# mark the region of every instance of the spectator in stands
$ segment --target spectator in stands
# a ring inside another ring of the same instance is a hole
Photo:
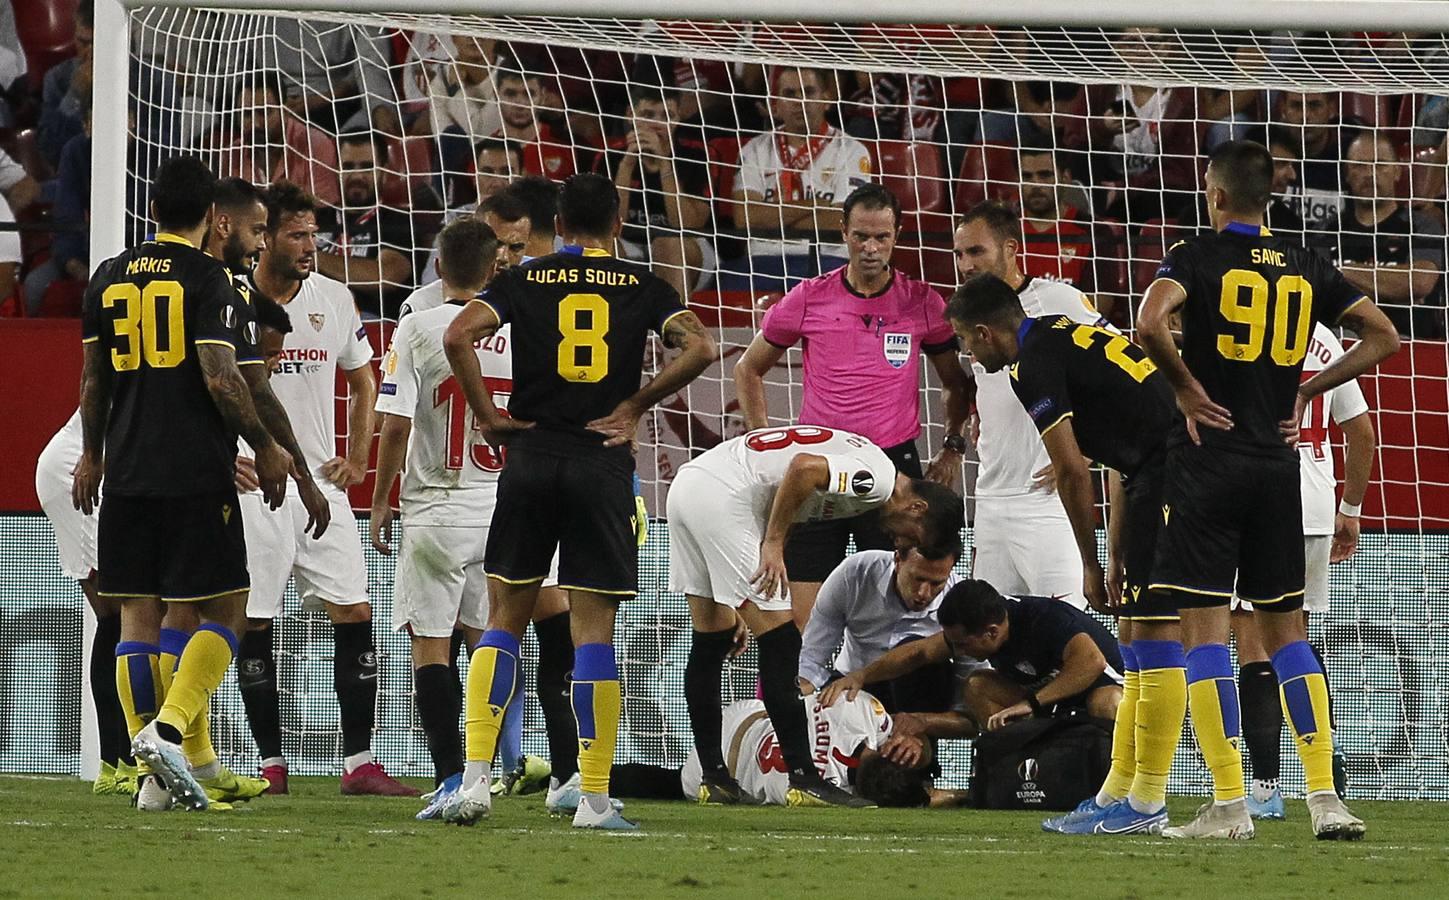
[[[42,156],[52,166],[58,167],[62,150],[70,139],[80,134],[84,128],[83,106],[88,100],[91,91],[94,38],[94,0],[83,0],[76,6],[73,44],[76,55],[53,66],[46,74],[43,81],[42,103],[38,134],[38,145]]]
[[[827,114],[837,93],[833,74],[821,69],[778,67],[771,74],[771,110],[776,130],[758,135],[743,147],[735,189],[734,226],[748,234],[748,259],[726,263],[721,275],[722,286],[732,289],[786,290],[801,281],[845,265],[847,254],[838,237],[842,223],[841,203],[852,189],[871,181],[872,160],[864,145],[827,122]]]
[[[1272,232],[1300,242],[1304,240],[1304,223],[1294,208],[1301,205],[1302,196],[1299,189],[1297,171],[1300,158],[1295,133],[1280,124],[1266,127],[1258,126],[1248,132],[1239,132],[1239,137],[1265,144],[1269,149],[1274,161],[1272,189],[1273,197],[1267,209],[1266,222]],[[1208,214],[1206,193],[1202,192],[1176,215],[1179,223],[1188,228],[1211,229],[1211,220]]]
[[[291,109],[282,104],[277,72],[259,72],[243,81],[236,95],[237,136],[223,149],[218,170],[221,175],[242,177],[255,184],[267,184],[282,180],[297,184],[324,204],[336,205],[341,197],[338,169],[338,152],[336,140],[321,129],[311,126]]]
[[[920,74],[856,72],[853,76],[855,80],[854,91],[848,100],[845,130],[850,135],[865,140],[931,141],[936,139],[943,117],[943,83],[939,77]]]
[[[332,133],[359,131],[371,126],[391,135],[402,135],[397,94],[391,79],[391,48],[388,34],[381,29],[319,22],[300,16],[284,16],[273,19],[252,47],[239,47],[233,52],[237,59],[274,61],[283,76],[285,106],[309,123]]]
[[[1021,148],[1018,155],[1023,236],[1022,271],[1028,275],[1066,282],[1089,294],[1112,290],[1113,284],[1108,270],[1115,247],[1115,240],[1091,221],[1084,191],[1072,181],[1072,173],[1060,154],[1047,147],[1027,145]],[[1109,298],[1097,297],[1099,307]]]
[[[41,196],[42,188],[36,178],[26,171],[25,167],[3,150],[0,150],[0,194],[6,199],[14,214],[22,214]]]
[[[21,105],[28,87],[23,80],[28,71],[27,59],[18,32],[11,0],[0,0],[0,128],[11,128],[15,126],[15,107]]]
[[[1383,307],[1403,335],[1418,339],[1443,337],[1445,332],[1444,301],[1445,231],[1436,219],[1415,210],[1396,196],[1396,185],[1404,170],[1393,145],[1385,136],[1363,131],[1350,144],[1344,169],[1349,196],[1339,215],[1340,267],[1346,277]]]
[[[1325,92],[1285,92],[1279,95],[1276,106],[1275,121],[1289,126],[1290,132],[1296,132],[1301,155],[1298,182],[1300,188],[1295,211],[1304,222],[1309,243],[1332,244],[1338,225],[1338,215],[1344,201],[1341,170],[1347,147],[1356,134],[1357,128],[1340,121],[1338,95]]]
[[[340,145],[340,164],[343,178],[341,207],[328,206],[317,210],[317,269],[326,276],[347,283],[363,312],[387,316],[412,287],[415,248],[427,248],[432,239],[415,231],[413,222],[406,212],[381,205],[379,195],[381,174],[378,167],[386,155],[385,139],[375,131],[343,135]]]
[[[978,128],[971,142],[1018,144],[1040,146],[1073,147],[1073,142],[1068,130],[1073,124],[1074,117],[1065,114],[1069,105],[1076,100],[1082,88],[1079,84],[1069,82],[1030,81],[1026,82],[1010,82],[1007,86],[1014,100],[1014,110],[986,110],[981,113]]]
[[[83,282],[89,279],[89,234],[88,230],[91,189],[91,101],[87,95],[82,106],[83,132],[69,140],[61,154],[54,188],[51,221],[56,230],[48,259],[33,268],[25,278],[25,296],[29,315],[35,316],[43,313],[46,294],[53,283],[60,279],[71,279]]]
[[[501,125],[493,136],[504,138],[523,147],[524,172],[558,181],[565,179],[577,171],[574,154],[561,113],[556,105],[562,101],[556,94],[544,91],[540,77],[534,72],[526,72],[509,63],[500,65],[496,73],[496,89],[500,109]]]
[[[617,243],[621,256],[647,263],[685,299],[708,283],[716,266],[715,250],[711,239],[709,170],[701,131],[679,126],[677,94],[647,84],[634,86],[630,93],[630,129],[617,147],[606,152],[603,161],[620,195],[620,216],[624,224]]]
[[[457,35],[452,37],[454,52],[451,59],[437,64],[428,86],[428,105],[409,128],[409,133],[415,135],[454,133],[465,136],[471,142],[494,133],[502,124],[493,76],[493,66],[497,43],[496,39]]]
[[[448,216],[445,223],[471,211],[476,205],[509,185],[513,179],[522,176],[524,172],[522,147],[499,137],[485,137],[471,147],[472,158],[471,165],[463,164],[446,165],[444,186],[447,193]],[[472,177],[466,175],[471,167]]]
[[[557,183],[540,176],[528,176],[514,181],[509,189],[527,206],[530,229],[527,248],[524,252],[525,260],[553,253],[557,249],[558,241],[555,229],[559,188]]]

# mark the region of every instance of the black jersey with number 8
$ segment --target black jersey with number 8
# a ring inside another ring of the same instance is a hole
[[[662,333],[668,319],[684,311],[673,288],[641,266],[596,251],[570,252],[572,248],[531,261],[500,274],[480,300],[494,309],[501,323],[512,323],[514,387],[508,410],[514,418],[535,422],[539,430],[586,437],[588,422],[605,416],[639,390],[644,366],[644,351],[649,332]]]
[[[1185,364],[1212,400],[1230,410],[1234,424],[1230,432],[1201,426],[1198,431],[1205,447],[1259,455],[1293,456],[1295,451],[1283,441],[1278,423],[1292,416],[1304,358],[1309,348],[1315,320],[1331,326],[1364,295],[1327,261],[1302,247],[1257,227],[1233,223],[1220,232],[1201,235],[1176,244],[1163,260],[1156,277],[1176,282],[1188,295],[1182,311],[1182,353]],[[1174,445],[1187,441],[1185,421],[1178,415],[1171,440]]]

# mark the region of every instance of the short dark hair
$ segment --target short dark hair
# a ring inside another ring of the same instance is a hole
[[[999,200],[988,199],[977,204],[965,213],[958,224],[959,227],[978,221],[983,222],[1001,241],[1010,240],[1022,241],[1022,235],[1019,215],[1013,207]]]
[[[1263,212],[1271,200],[1274,163],[1269,149],[1256,141],[1232,140],[1219,145],[1210,155],[1209,164],[1226,195],[1228,211],[1258,215]]]
[[[872,801],[879,807],[912,808],[928,806],[930,797],[926,782],[930,768],[929,764],[907,767],[893,761],[878,753],[869,753],[862,758],[856,772],[855,787],[859,796]]]
[[[368,131],[355,131],[343,133],[338,135],[339,151],[342,147],[367,145],[371,147],[373,153],[375,165],[381,166],[387,162],[389,149],[386,135],[382,131],[370,130]]]
[[[265,199],[268,213],[267,228],[269,232],[275,232],[280,226],[283,220],[294,215],[306,213],[316,213],[318,206],[316,198],[296,184],[282,179],[270,185],[265,192]]]
[[[967,580],[956,583],[945,595],[938,610],[938,621],[942,627],[961,627],[970,635],[980,634],[990,626],[1003,622],[1007,616],[1007,600],[988,582],[981,580]]]
[[[558,216],[567,233],[590,237],[603,238],[612,236],[619,216],[619,194],[612,180],[600,174],[592,173],[583,173],[571,176],[564,183],[558,195]]]
[[[958,529],[956,534],[945,538],[937,543],[933,544],[923,544],[910,548],[928,561],[937,562],[945,559],[958,560],[964,555],[964,545]]]
[[[75,16],[78,23],[88,28],[94,28],[94,0],[81,0],[77,5]]]
[[[439,268],[447,280],[461,286],[482,283],[485,274],[496,259],[498,250],[498,239],[492,228],[475,217],[465,216],[447,224],[438,235]]]
[[[1029,156],[1050,156],[1054,169],[1060,169],[1064,167],[1055,147],[1051,146],[1026,144],[1019,147],[1017,154],[1018,158]]]
[[[473,148],[473,157],[475,161],[485,150],[498,150],[517,158],[521,168],[523,148],[518,144],[502,137],[488,136],[478,141]]]
[[[965,523],[964,500],[948,487],[925,478],[911,480],[912,491],[927,503],[927,508],[921,522],[923,536],[917,548],[925,548],[922,555],[933,554],[938,559],[947,554],[946,548],[959,544],[961,531]]]
[[[509,185],[508,190],[520,199],[528,209],[530,221],[530,230],[533,235],[554,234],[555,230],[554,222],[558,209],[559,185],[541,176],[528,176],[516,180]]]
[[[158,228],[167,231],[188,230],[196,227],[204,221],[215,197],[217,178],[211,168],[198,157],[186,155],[172,157],[164,161],[157,169],[151,185],[151,199]]]
[[[529,208],[522,198],[510,187],[498,191],[479,202],[475,211],[475,215],[491,214],[501,221],[507,223],[513,223],[529,217]]]
[[[237,177],[221,178],[217,183],[213,203],[219,208],[230,210],[237,210],[255,203],[260,203],[265,207],[267,203],[266,196],[262,188],[243,178]]]
[[[899,228],[902,213],[900,201],[892,191],[880,184],[868,183],[855,188],[844,201],[842,223],[847,228],[853,211],[858,207],[864,210],[877,210],[888,209],[892,212],[894,225]]]
[[[948,320],[970,326],[983,324],[993,327],[1014,327],[1026,317],[1018,293],[1004,281],[991,273],[977,272],[968,277],[952,295],[945,306]]]
[[[631,106],[641,102],[655,101],[662,104],[672,101],[678,103],[679,97],[677,90],[649,81],[637,81],[631,84],[628,94]]]
[[[1295,157],[1301,158],[1302,154],[1301,143],[1297,134],[1292,128],[1274,122],[1267,127],[1264,145],[1270,149],[1275,145],[1283,146],[1291,151]]]
[[[290,316],[282,305],[270,297],[258,292],[252,292],[251,296],[257,322],[260,327],[273,329],[284,335],[292,331]]]
[[[245,75],[238,84],[236,97],[245,91],[270,93],[278,101],[284,100],[284,92],[281,85],[281,75],[278,70],[266,69],[261,69]]]

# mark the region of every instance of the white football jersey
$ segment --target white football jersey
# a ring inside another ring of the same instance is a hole
[[[444,286],[441,280],[434,280],[412,292],[400,305],[398,317],[399,321],[413,313],[435,308],[443,305],[445,301]]]
[[[990,374],[973,359],[972,366],[977,387],[977,406],[979,418],[977,497],[1008,497],[1026,495],[1033,489],[1033,474],[1051,463],[1037,429],[1012,389],[1007,369]],[[1029,277],[1018,294],[1028,317],[1062,315],[1085,324],[1096,325],[1103,321],[1088,297],[1067,283]]]
[[[865,438],[843,431],[814,426],[794,426],[756,430],[724,442],[681,467],[701,469],[720,481],[729,492],[748,498],[758,516],[767,516],[776,493],[794,457],[803,452],[825,457],[830,473],[829,487],[805,501],[794,521],[817,521],[852,517],[883,504],[893,493],[897,469],[883,451]]]
[[[497,480],[504,464],[504,451],[487,444],[444,353],[443,334],[462,308],[456,304],[446,304],[402,317],[394,333],[392,346],[385,360],[376,410],[413,420],[400,497],[405,522],[436,525],[489,525],[495,501]],[[474,345],[485,383],[499,409],[506,409],[513,385],[508,325]]]
[[[1313,399],[1306,409],[1300,427],[1300,463],[1304,535],[1330,535],[1334,533],[1336,476],[1334,460],[1329,443],[1329,419],[1339,425],[1368,412],[1368,405],[1356,380],[1351,380]],[[1303,365],[1302,380],[1307,380],[1344,355],[1345,351],[1336,336],[1324,325],[1317,323]]]
[[[838,699],[832,707],[822,709],[817,702],[818,694],[801,699],[806,708],[815,768],[825,778],[843,789],[852,790],[848,774],[858,763],[862,748],[879,749],[889,737],[893,728],[893,720],[878,699],[863,690],[852,700]],[[732,746],[738,745],[738,755],[731,773],[745,792],[764,799],[767,804],[784,805],[789,788],[788,770],[772,724],[764,712],[764,703],[758,700],[742,700],[725,708],[721,746],[727,762]],[[745,734],[737,740],[736,735],[742,728]]]
[[[280,364],[271,379],[271,387],[285,409],[298,442],[319,485],[326,489],[321,466],[338,455],[336,421],[338,370],[351,371],[370,364],[374,352],[349,289],[341,283],[316,273],[303,280],[296,295],[285,304],[293,329],[285,336]],[[244,443],[239,448],[243,456],[255,455]],[[289,479],[289,491],[296,492],[295,482]]]
[[[801,184],[807,199],[820,198],[838,207],[855,187],[870,182],[872,166],[868,150],[861,142],[831,126],[829,140],[807,168],[801,172]],[[757,195],[769,204],[779,202],[780,177],[784,164],[780,156],[777,132],[766,132],[756,136],[742,148],[735,190]],[[804,244],[800,241],[782,243],[777,240],[751,239],[748,254],[778,256],[783,253],[804,252]],[[847,253],[844,245],[821,243],[820,254],[844,257]]]

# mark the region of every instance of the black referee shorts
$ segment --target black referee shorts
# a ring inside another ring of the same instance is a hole
[[[1242,599],[1271,612],[1288,612],[1302,608],[1305,582],[1305,565],[1299,461],[1296,453],[1279,457],[1257,456],[1186,445],[1169,450],[1164,497],[1164,527],[1159,542],[1152,578],[1152,594],[1168,597],[1180,608],[1227,606],[1235,592]]]
[[[1125,507],[1124,550],[1124,579],[1121,618],[1134,621],[1176,621],[1179,617],[1172,599],[1149,591],[1163,519],[1162,511],[1165,471],[1164,458],[1160,455],[1124,482]]]
[[[637,592],[638,552],[634,527],[633,458],[626,448],[581,450],[572,442],[552,443],[542,436],[516,439],[509,447],[506,465],[499,478],[496,503],[485,549],[484,568],[489,577],[516,584],[540,582],[548,575],[556,549],[559,556],[559,587],[629,597]]]
[[[169,602],[201,601],[250,589],[242,518],[234,488],[205,494],[179,497],[137,497],[106,494],[98,512],[97,535],[98,592],[103,596],[119,598],[158,597]]]
[[[847,519],[797,523],[792,527],[784,552],[787,573],[792,582],[822,583],[846,557],[849,539],[854,536],[856,550],[879,549],[894,550],[893,537],[880,527],[878,511],[872,511]],[[899,472],[913,478],[923,477],[921,462],[913,440],[884,450]]]

